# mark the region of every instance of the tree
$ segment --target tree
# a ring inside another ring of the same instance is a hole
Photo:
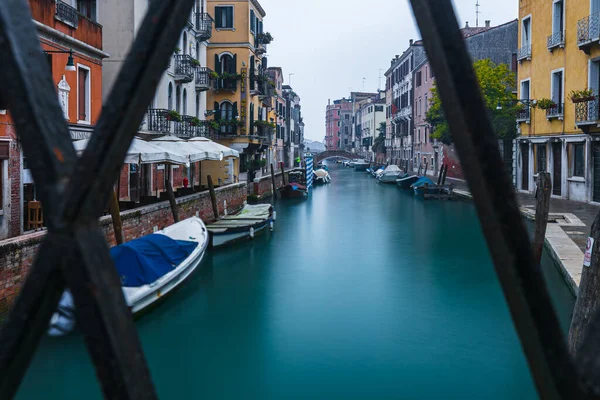
[[[381,122],[379,128],[376,129],[379,133],[379,135],[375,139],[372,148],[375,153],[386,153],[385,138],[387,126],[386,127],[386,122]]]
[[[496,64],[487,59],[474,62],[474,69],[477,76],[486,107],[488,111],[493,128],[499,138],[506,139],[514,138],[516,134],[516,113],[524,106],[515,102],[516,98],[512,92],[516,79],[515,75],[506,64]],[[432,127],[431,137],[449,145],[452,141],[451,133],[436,86],[431,91],[430,107],[426,114],[426,120]]]

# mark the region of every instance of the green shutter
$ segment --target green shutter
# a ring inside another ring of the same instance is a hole
[[[221,120],[221,115],[220,106],[218,102],[214,102],[214,108],[215,112],[214,116],[214,120],[217,121]]]
[[[219,74],[222,72],[221,69],[220,60],[218,55],[216,53],[215,55],[215,60],[214,67],[214,71]]]
[[[250,134],[253,134],[254,132],[253,127],[254,129],[254,105],[252,102],[250,105]]]
[[[254,10],[251,10],[250,15],[250,22],[251,28],[250,26],[251,31],[256,33],[256,19]]]
[[[215,27],[218,28],[223,28],[222,23],[222,7],[215,7]]]
[[[232,28],[234,27],[233,14],[233,7],[228,7],[224,10],[226,10],[226,21],[227,23],[226,28]]]
[[[250,58],[250,73],[249,71],[250,77],[250,90],[255,90],[255,58],[256,57],[252,56]]]
[[[237,72],[237,54],[234,54],[233,57],[233,63],[230,69],[231,69],[230,73],[236,74]]]

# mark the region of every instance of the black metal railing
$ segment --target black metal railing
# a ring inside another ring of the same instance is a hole
[[[583,46],[588,44],[593,41],[598,41],[600,38],[600,13],[595,13],[578,21],[577,26],[577,38],[578,46]]]
[[[213,80],[213,86],[215,91],[226,91],[235,92],[237,89],[238,80],[234,78],[218,78]]]
[[[201,41],[209,40],[212,36],[213,18],[207,13],[196,13],[196,22],[195,26],[196,32],[196,37]]]
[[[255,52],[257,55],[261,55],[266,53],[267,51],[267,44],[262,42],[262,41],[257,38],[255,40]]]
[[[174,69],[175,80],[181,82],[189,82],[193,81],[194,77],[194,71],[196,67],[192,61],[192,56],[185,54],[186,55],[174,54],[175,64],[175,71]]]
[[[529,107],[524,108],[524,109],[517,111],[516,116],[517,123],[518,122],[529,121],[530,119],[530,111],[531,111]]]
[[[212,80],[211,73],[213,71],[206,67],[196,67],[196,75],[195,84],[196,90],[204,91],[209,89]]]
[[[79,20],[79,13],[77,9],[62,1],[58,0],[56,3],[56,12],[55,14],[58,19],[64,22],[73,27],[77,28]]]
[[[560,46],[564,46],[565,40],[565,32],[563,31],[559,31],[555,32],[547,38],[547,48],[550,49]]]
[[[598,122],[600,113],[599,112],[599,99],[589,100],[590,101],[579,102],[575,104],[575,121],[577,125],[593,124]]]
[[[547,109],[546,110],[546,116],[548,119],[553,118],[560,118],[564,116],[564,103],[558,103],[551,107]]]
[[[174,132],[175,136],[182,138],[189,138],[195,136],[196,126],[192,121],[194,117],[187,115],[182,115],[180,121],[174,122]]]
[[[518,49],[517,56],[517,60],[521,61],[522,60],[531,58],[531,45],[527,45]]]
[[[155,109],[149,108],[147,114],[146,123],[146,130],[153,132],[161,132],[166,133],[170,130],[168,117],[169,113],[167,109]]]

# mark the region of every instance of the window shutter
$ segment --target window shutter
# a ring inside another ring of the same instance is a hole
[[[78,71],[78,100],[78,119],[82,121],[86,121],[86,100],[87,96],[86,89],[86,70],[80,68]]]
[[[238,110],[238,104],[239,103],[235,102],[233,104],[233,117],[234,119],[239,115]]]
[[[218,73],[219,75],[222,72],[220,62],[219,55],[215,54],[215,58],[214,71]]]
[[[214,111],[215,109],[214,120],[216,121],[221,120],[221,113],[220,106],[218,102],[214,102]]]
[[[237,72],[237,54],[234,54],[233,57],[233,62],[230,68],[230,72],[234,74],[238,73]]]
[[[264,33],[263,30],[263,23],[262,21],[258,21],[259,27],[259,32],[260,34]]]
[[[251,90],[255,90],[254,83],[255,85],[255,58],[256,57],[252,56],[250,58],[250,88]]]
[[[256,33],[256,19],[254,10],[251,10],[250,13],[250,20],[251,28],[250,26],[251,31]]]
[[[253,134],[254,132],[254,105],[252,102],[250,105],[250,134]]]
[[[226,19],[227,23],[226,28],[232,28],[234,27],[233,16],[233,7],[227,7],[226,10]]]
[[[222,7],[215,7],[215,27],[218,28],[223,28],[222,21],[222,11],[223,11]]]

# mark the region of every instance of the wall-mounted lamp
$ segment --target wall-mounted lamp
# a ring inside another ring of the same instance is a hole
[[[53,50],[55,51],[44,50],[45,53],[48,54],[52,53],[69,54],[69,55],[66,66],[65,67],[65,71],[69,71],[72,72],[76,71],[76,68],[74,64],[73,53],[72,49],[68,49],[70,50]]]

